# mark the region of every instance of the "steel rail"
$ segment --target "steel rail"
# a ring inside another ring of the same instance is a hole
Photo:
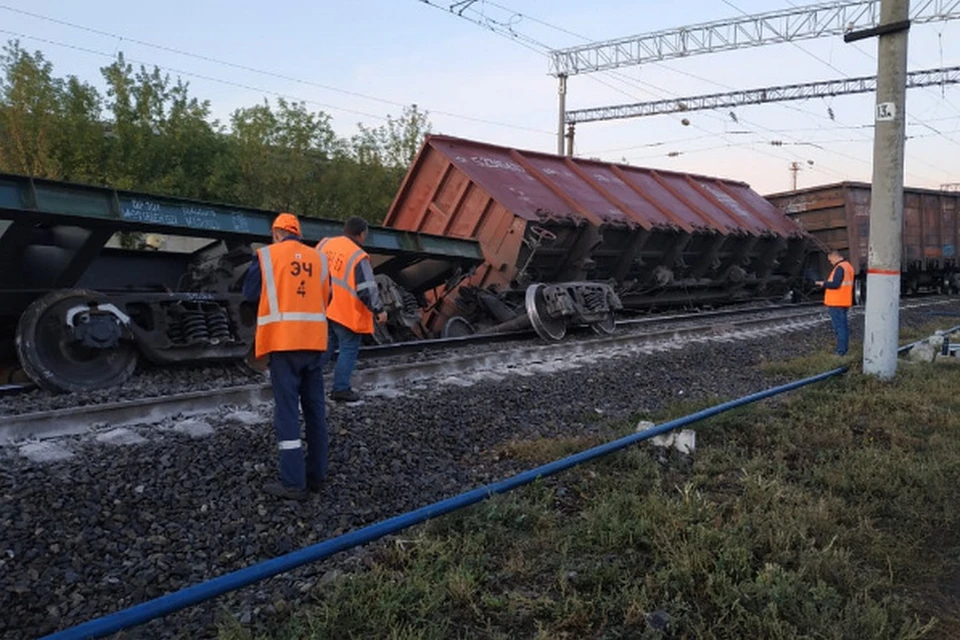
[[[466,336],[398,342],[360,347],[360,359],[383,358],[438,349],[443,349],[527,339],[538,336],[533,329],[496,333],[479,333]],[[662,316],[654,315],[637,318],[620,318],[615,323],[617,327],[632,327],[649,324],[656,324],[673,321],[685,321],[788,310],[822,306],[822,302],[806,302],[767,306],[754,306],[747,308],[723,309],[711,311],[682,313]],[[588,329],[585,325],[574,329]]]
[[[188,416],[216,411],[227,405],[243,405],[265,403],[273,399],[269,382],[246,385],[78,407],[3,416],[0,426],[0,444],[26,439],[38,439],[87,433],[93,425],[106,423],[115,426],[155,423],[176,415]],[[611,352],[618,348],[712,335],[724,335],[748,328],[773,323],[783,326],[783,322],[821,317],[826,320],[821,310],[789,317],[753,318],[716,325],[673,328],[650,332],[634,332],[576,341],[531,346],[503,351],[468,354],[453,358],[441,358],[359,369],[354,374],[354,381],[363,386],[384,386],[414,382],[441,376],[451,376],[494,366],[506,367],[524,365],[541,358],[558,357],[567,358],[608,348]]]
[[[815,318],[827,319],[819,309],[804,314],[745,319],[717,325],[672,328],[649,332],[634,332],[580,340],[530,346],[504,351],[475,353],[453,358],[442,358],[360,369],[355,372],[354,379],[359,385],[382,387],[497,367],[506,368],[528,364],[542,358],[557,357],[567,358],[606,349],[613,353],[616,348],[668,342],[675,339],[693,339],[699,335],[721,337],[747,328]],[[244,405],[266,403],[273,399],[269,382],[245,385],[78,407],[2,416],[0,423],[0,445],[28,439],[38,439],[87,433],[94,425],[109,424],[113,427],[156,423],[173,416],[189,416],[217,411],[228,405]],[[937,303],[923,302],[902,307],[909,308]],[[860,308],[855,308],[854,314],[861,313]]]

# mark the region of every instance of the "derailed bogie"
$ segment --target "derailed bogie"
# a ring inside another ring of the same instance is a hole
[[[601,335],[612,333],[615,328],[615,313],[623,307],[614,289],[608,284],[596,282],[566,282],[562,283],[535,283],[524,288],[518,287],[499,292],[471,287],[460,287],[457,301],[459,313],[449,318],[441,331],[442,338],[481,333],[496,333],[532,329],[544,340],[557,341],[562,340],[571,326],[588,326]]]
[[[88,290],[74,289],[52,292],[33,302],[21,317],[16,330],[16,347],[20,362],[30,377],[48,390],[76,392],[119,385],[134,372],[139,354],[158,364],[242,359],[250,350],[255,330],[254,321],[242,319],[241,302],[239,295],[197,294],[132,293],[107,294]]]

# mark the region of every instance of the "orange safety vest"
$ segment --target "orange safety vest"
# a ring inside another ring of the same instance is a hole
[[[376,282],[363,282],[359,290],[356,283],[355,268],[359,261],[369,258],[368,254],[347,236],[321,239],[316,249],[326,256],[329,265],[332,290],[332,298],[327,310],[328,318],[359,334],[371,334],[375,331],[373,314],[358,296],[361,289],[376,287]]]
[[[843,273],[843,279],[839,288],[835,289],[825,289],[824,304],[829,307],[851,307],[853,303],[854,279],[854,270],[851,264],[845,261],[840,261],[833,269],[828,280],[832,280],[837,269],[842,269]]]
[[[255,340],[255,354],[258,359],[271,352],[304,350],[326,351],[328,336],[326,303],[330,296],[330,283],[326,257],[310,247],[295,240],[287,240],[260,248],[257,252],[262,279]]]

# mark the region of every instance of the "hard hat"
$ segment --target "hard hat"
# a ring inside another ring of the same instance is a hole
[[[273,222],[272,229],[281,229],[298,236],[301,235],[299,222],[296,216],[290,213],[280,213]]]

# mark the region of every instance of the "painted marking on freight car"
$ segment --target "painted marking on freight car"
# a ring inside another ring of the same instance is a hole
[[[520,174],[526,174],[525,169],[520,165],[513,162],[482,156],[472,156],[469,158],[459,155],[454,157],[458,162],[466,163],[471,162],[477,165],[485,168],[505,170]]]
[[[175,225],[178,223],[178,217],[174,214],[163,211],[160,204],[152,201],[136,199],[122,201],[121,214],[123,219],[138,222],[154,224]]]
[[[192,228],[206,229],[210,229],[214,230],[219,228],[217,212],[211,209],[198,207],[187,205],[182,205],[181,209],[184,221]]]
[[[571,179],[576,178],[571,172],[564,170],[560,170],[545,166],[540,169],[544,174],[554,176],[559,176]]]
[[[867,271],[868,274],[880,275],[891,276],[900,276],[901,272],[898,270],[888,270],[882,269],[868,268]]]
[[[231,212],[231,220],[234,230],[240,232],[250,232],[248,217],[239,212]]]
[[[953,257],[955,254],[955,250],[954,245],[950,244],[943,245],[943,257]]]
[[[705,181],[701,185],[704,189],[711,193],[719,202],[745,220],[755,224],[760,224],[755,215],[743,207],[740,202],[718,187]]]
[[[612,177],[604,173],[597,172],[590,175],[595,180],[600,183],[607,184],[613,184],[624,185],[625,183],[621,180],[615,176]]]

